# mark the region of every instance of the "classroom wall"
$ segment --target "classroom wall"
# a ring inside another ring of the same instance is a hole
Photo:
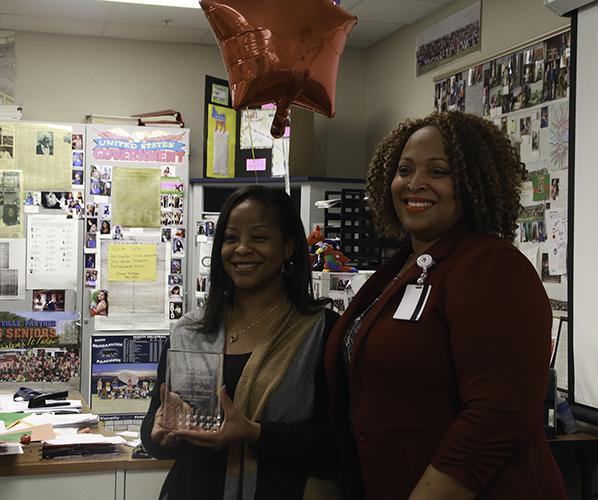
[[[17,32],[15,41],[16,59],[16,102],[23,105],[23,120],[82,122],[86,114],[126,115],[166,109],[175,109],[181,111],[187,127],[191,128],[191,177],[201,177],[203,149],[203,102],[205,74],[225,78],[225,70],[217,47],[175,43],[145,42],[81,36],[72,36]]]
[[[331,119],[318,114],[314,116],[314,175],[325,175],[329,177],[362,178],[365,170],[366,160],[365,108],[366,82],[365,72],[366,58],[366,50],[348,49],[343,54],[338,76],[336,90],[336,116]]]
[[[86,114],[126,115],[171,108],[181,111],[187,127],[191,128],[190,178],[202,177],[203,139],[203,107],[205,74],[226,79],[226,74],[217,46],[123,40],[94,37],[58,35],[18,32],[16,36],[16,102],[23,105],[23,120],[81,122]],[[300,175],[357,177],[363,173],[365,153],[365,115],[363,106],[365,93],[364,58],[365,50],[347,48],[341,61],[336,99],[337,117],[332,120],[321,116],[314,117],[318,146],[307,140],[305,146],[312,157],[307,169],[302,167]]]
[[[423,116],[433,111],[434,99],[434,78],[477,63],[502,51],[569,24],[569,19],[560,17],[542,5],[544,0],[483,0],[481,31],[482,35],[481,52],[475,52],[437,70],[416,77],[415,60],[416,34],[471,4],[474,0],[460,0],[433,13],[414,25],[409,26],[390,36],[367,50],[365,59],[366,91],[365,99],[366,121],[366,158],[370,157],[377,143],[402,121],[408,118]]]

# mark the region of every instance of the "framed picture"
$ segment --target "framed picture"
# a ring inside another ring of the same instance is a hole
[[[470,53],[481,50],[481,3],[479,1],[456,13],[442,21],[426,29],[416,36],[416,75],[419,76],[438,68]]]

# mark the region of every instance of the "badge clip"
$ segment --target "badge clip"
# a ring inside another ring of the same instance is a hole
[[[422,270],[421,274],[417,280],[417,285],[423,285],[427,278],[428,269],[434,265],[435,263],[431,255],[427,254],[422,254],[417,258],[416,263]]]

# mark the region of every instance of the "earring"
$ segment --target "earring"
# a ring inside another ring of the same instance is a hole
[[[294,273],[294,263],[292,260],[288,259],[283,262],[281,269],[281,273],[286,277],[292,277]]]

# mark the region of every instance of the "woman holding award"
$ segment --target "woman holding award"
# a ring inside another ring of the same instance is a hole
[[[479,117],[454,111],[404,123],[378,146],[368,172],[368,196],[376,224],[384,233],[405,238],[403,248],[361,288],[331,334],[326,353],[326,368],[331,397],[333,427],[339,443],[345,488],[352,500],[462,500],[475,498],[489,500],[567,499],[561,476],[548,447],[543,427],[543,402],[546,396],[551,338],[551,308],[538,274],[525,256],[512,246],[519,209],[519,188],[524,171],[517,152],[496,126]]]
[[[220,396],[225,418],[217,431],[168,429],[166,423],[167,405],[163,405],[166,358],[163,352],[158,369],[158,381],[141,433],[144,446],[155,458],[175,458],[175,463],[163,487],[160,498],[171,500],[298,500],[310,498],[321,500],[337,498],[334,480],[329,480],[336,462],[337,454],[328,419],[328,398],[323,369],[323,347],[337,316],[312,297],[310,263],[304,229],[290,197],[281,191],[251,185],[234,192],[224,204],[215,231],[210,270],[210,290],[205,309],[185,315],[170,334],[170,348],[224,354],[223,387]]]

